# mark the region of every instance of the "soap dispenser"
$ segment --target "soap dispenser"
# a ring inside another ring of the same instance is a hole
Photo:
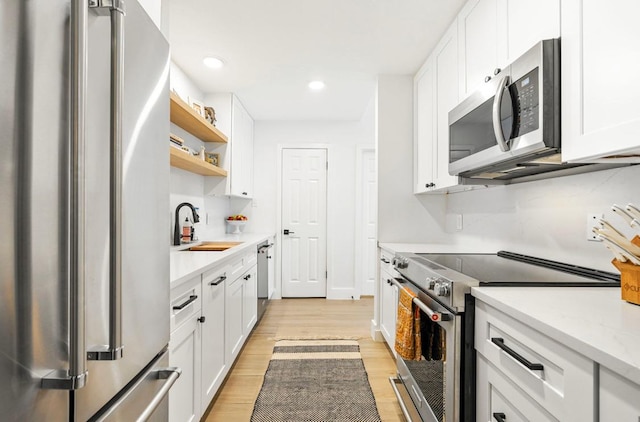
[[[187,215],[182,226],[182,242],[189,242],[192,240],[193,226]]]

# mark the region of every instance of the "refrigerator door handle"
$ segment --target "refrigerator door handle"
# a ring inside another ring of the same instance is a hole
[[[123,0],[90,0],[89,5],[96,13],[104,15],[109,14],[111,21],[111,39],[110,126],[110,207],[109,249],[109,344],[87,351],[87,360],[117,360],[123,357],[122,330],[122,199],[123,172],[122,163],[124,76],[124,26],[125,6]]]
[[[88,12],[85,0],[72,0],[70,14],[70,82],[69,101],[70,105],[69,190],[69,227],[70,233],[68,247],[69,263],[69,368],[53,371],[41,379],[41,388],[48,389],[74,390],[81,388],[85,385],[88,372],[85,354],[85,290],[84,267],[84,223],[85,217],[84,200],[84,189],[85,171],[84,167],[85,123],[87,80],[87,52]]]

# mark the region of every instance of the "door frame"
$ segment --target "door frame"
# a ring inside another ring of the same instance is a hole
[[[277,145],[277,154],[276,158],[277,174],[276,217],[276,262],[275,273],[276,281],[273,299],[282,299],[282,195],[283,163],[282,157],[283,150],[288,149],[322,149],[326,150],[327,165],[326,178],[326,196],[327,194],[326,203],[327,210],[326,217],[326,260],[327,276],[325,297],[329,298],[330,282],[332,274],[331,267],[331,256],[329,252],[331,249],[329,233],[331,227],[328,209],[329,210],[331,206],[330,184],[331,156],[331,148],[329,144],[315,143],[288,143]]]
[[[354,245],[355,255],[354,269],[355,275],[355,286],[356,299],[359,299],[363,292],[363,284],[362,286],[363,276],[364,252],[361,247],[364,233],[364,225],[361,217],[363,212],[362,200],[364,192],[362,188],[363,180],[362,173],[364,169],[363,160],[364,154],[370,152],[374,152],[374,160],[376,151],[374,146],[366,145],[358,145],[356,148],[356,162],[355,169],[356,173],[355,182],[355,225],[354,223],[355,233]],[[377,233],[377,206],[376,208],[376,235]],[[374,280],[374,296],[375,294],[375,282]],[[376,172],[376,182],[377,180],[377,170]]]

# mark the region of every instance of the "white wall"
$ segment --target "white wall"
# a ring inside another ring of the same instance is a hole
[[[630,167],[506,186],[449,195],[447,199],[447,214],[463,214],[463,231],[450,233],[449,241],[461,244],[485,246],[497,250],[502,249],[609,271],[617,272],[610,262],[613,257],[600,242],[586,241],[587,215],[593,213],[604,214],[606,219],[631,237],[635,234],[623,221],[610,210],[612,204],[626,205],[629,201],[640,205],[640,191],[636,182],[640,179],[640,166]]]
[[[254,195],[253,230],[261,232],[275,232],[277,228],[277,160],[278,146],[321,144],[327,145],[329,150],[328,191],[328,227],[327,238],[328,282],[327,297],[331,299],[342,299],[359,298],[360,292],[355,284],[354,251],[355,239],[354,217],[355,209],[355,166],[357,145],[374,145],[373,102],[360,122],[291,122],[259,121],[255,122],[254,159]],[[280,295],[280,279],[278,270],[276,295]]]
[[[378,242],[421,243],[437,243],[446,241],[446,235],[444,231],[445,209],[445,196],[417,196],[413,194],[413,77],[408,75],[379,75],[378,80],[376,102],[376,141],[378,176]]]

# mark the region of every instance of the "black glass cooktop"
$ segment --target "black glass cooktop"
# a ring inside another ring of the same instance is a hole
[[[466,275],[479,281],[481,285],[512,286],[594,286],[620,286],[620,278],[618,274],[573,265],[509,252],[502,251],[497,254],[415,254],[425,260],[419,259],[420,263],[436,270],[438,265]]]

